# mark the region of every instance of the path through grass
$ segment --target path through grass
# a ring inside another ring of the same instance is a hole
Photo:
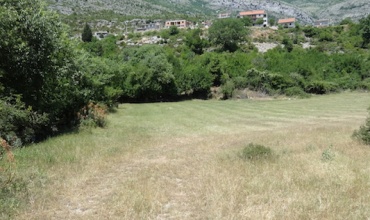
[[[370,148],[351,140],[351,133],[364,122],[370,102],[370,96],[365,93],[344,93],[296,100],[189,101],[174,103],[128,104],[120,105],[118,112],[109,116],[109,127],[78,134],[65,135],[15,152],[18,162],[18,177],[24,180],[27,187],[28,201],[25,209],[18,209],[16,219],[270,219],[365,219],[370,217]],[[237,155],[248,143],[257,143],[272,148],[275,160],[243,161]]]

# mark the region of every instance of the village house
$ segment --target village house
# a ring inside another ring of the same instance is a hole
[[[218,18],[221,19],[226,18],[230,18],[231,16],[231,14],[229,13],[220,13],[219,15],[218,13]]]
[[[279,19],[278,21],[278,25],[280,25],[285,28],[294,28],[296,23],[296,19],[294,18],[287,18],[283,19]]]
[[[177,26],[179,28],[187,28],[191,26],[191,22],[186,20],[170,20],[165,22],[165,28],[170,28],[172,26]]]
[[[158,21],[156,22],[152,22],[144,24],[142,24],[137,26],[136,31],[142,31],[155,30],[159,30],[163,28],[163,23],[162,23]]]
[[[319,27],[327,27],[331,25],[331,21],[328,19],[320,19],[322,20],[318,20],[314,21],[314,26]]]
[[[248,17],[252,20],[253,24],[253,26],[260,26],[267,27],[268,25],[268,17],[266,12],[264,11],[266,10],[254,10],[252,11],[248,11],[240,12],[238,16],[239,18]]]

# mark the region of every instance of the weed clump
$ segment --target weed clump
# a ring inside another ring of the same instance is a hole
[[[257,144],[250,143],[245,147],[244,147],[242,151],[239,156],[240,156],[241,159],[246,160],[254,160],[271,159],[273,155],[271,148],[261,145]]]
[[[335,154],[333,150],[332,151],[332,146],[330,146],[330,147],[324,150],[322,154],[321,160],[324,162],[328,162],[334,160]]]

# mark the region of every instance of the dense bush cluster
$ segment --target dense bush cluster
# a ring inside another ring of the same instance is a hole
[[[108,104],[112,103],[110,98],[114,99],[119,91],[110,88],[109,68],[104,69],[103,62],[84,52],[76,50],[76,44],[70,40],[65,28],[56,14],[46,10],[38,0],[22,0],[18,1],[4,0],[0,2],[0,80],[0,137],[14,147],[39,140],[53,134],[78,124],[77,112],[90,101],[102,101]],[[96,65],[97,69],[91,65]]]

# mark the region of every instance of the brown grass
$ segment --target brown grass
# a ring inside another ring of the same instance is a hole
[[[16,219],[365,219],[370,217],[370,148],[351,140],[351,134],[366,118],[366,109],[370,101],[368,94],[360,93],[344,93],[338,95],[322,96],[301,100],[232,101],[192,101],[176,103],[132,104],[121,105],[118,112],[110,116],[108,127],[85,133],[57,138],[31,148],[45,149],[55,146],[59,148],[64,146],[73,153],[75,159],[67,164],[66,159],[56,158],[49,168],[41,163],[33,168],[45,176],[46,183],[29,188],[29,203],[26,209],[19,210]],[[273,150],[276,160],[243,161],[236,155],[250,142],[266,145]],[[323,153],[329,149],[332,157],[328,160],[323,160]],[[17,153],[22,156],[28,152]]]

